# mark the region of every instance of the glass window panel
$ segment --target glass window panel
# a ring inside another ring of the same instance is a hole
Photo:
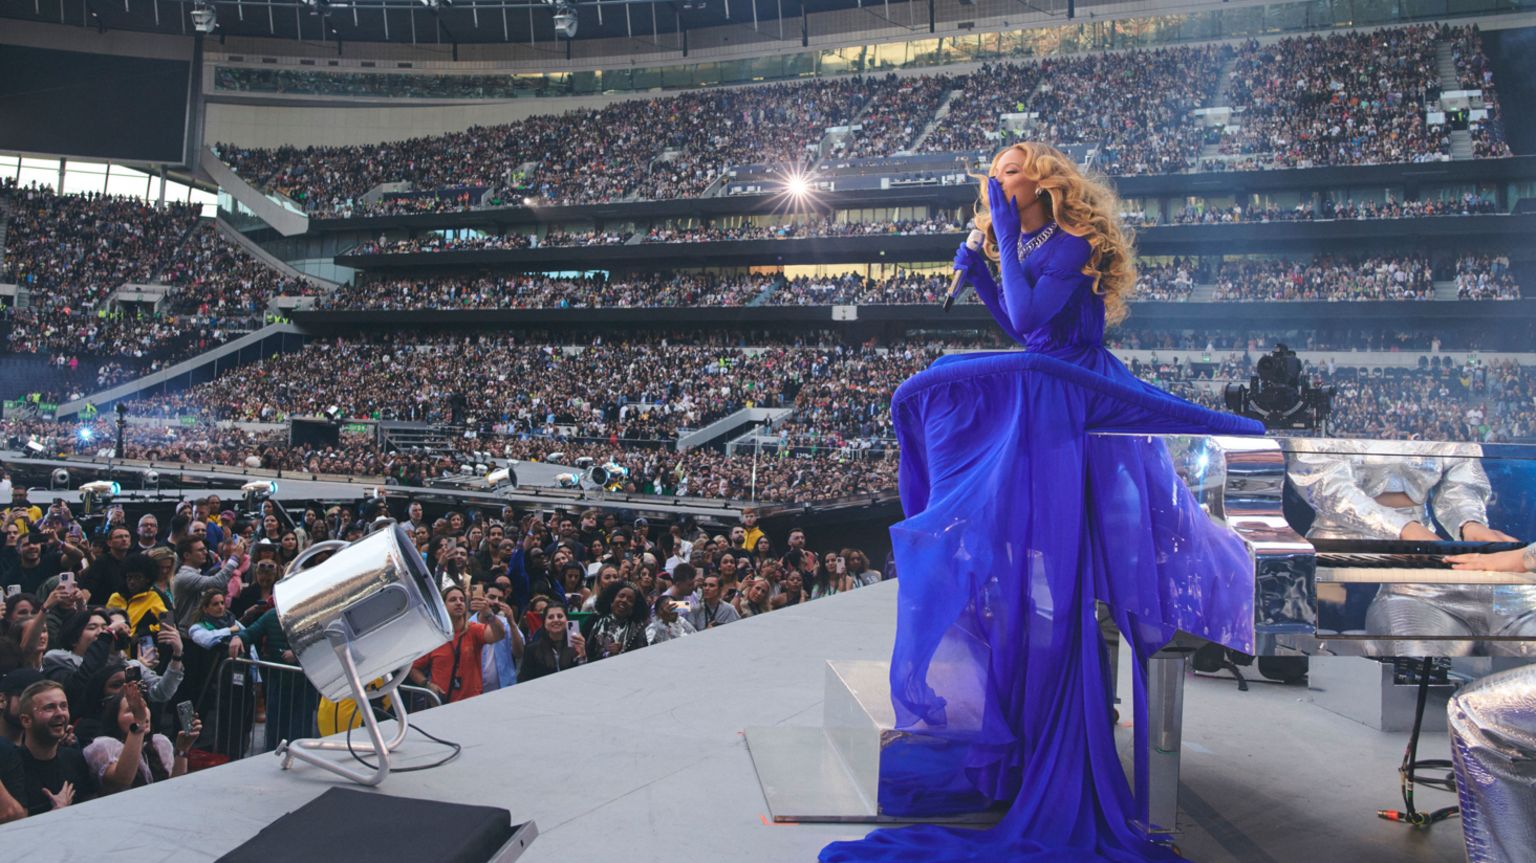
[[[906,43],[905,62],[901,65],[910,66],[928,66],[937,65],[940,59],[939,54],[939,39],[926,39]]]
[[[56,172],[60,161],[56,159],[21,157],[21,168],[50,169]]]
[[[1025,31],[1021,30],[1003,32],[998,34],[999,44],[999,54],[1004,57],[1028,57],[1032,52],[1025,38]]]
[[[871,68],[878,70],[884,70],[898,68],[905,64],[907,53],[907,45],[903,43],[888,43],[872,46],[872,55]]]
[[[1302,30],[1306,28],[1308,17],[1308,5],[1301,3],[1274,4],[1265,8],[1265,27],[1269,32]]]
[[[636,91],[646,91],[661,87],[661,77],[658,70],[654,68],[648,67],[646,68],[638,68],[633,70],[633,84],[632,89]]]
[[[24,166],[19,169],[18,184],[23,187],[34,185],[50,189],[57,189],[58,172],[56,167],[50,169],[29,167]]]
[[[702,87],[714,86],[722,83],[722,73],[721,68],[722,64],[710,62],[698,64],[694,74],[695,86]]]
[[[96,171],[76,170],[74,165],[69,165],[65,172],[63,194],[100,193],[105,190],[106,178],[104,169]]]
[[[811,76],[815,74],[816,54],[812,52],[801,52],[786,56],[784,66],[783,77],[791,78]]]
[[[148,178],[141,172],[125,169],[115,165],[107,179],[106,190],[108,194],[145,198],[148,187]]]
[[[662,81],[661,86],[665,89],[680,89],[693,87],[694,78],[694,68],[690,65],[662,67],[661,74]]]
[[[960,63],[976,61],[985,57],[990,49],[986,45],[986,37],[982,34],[968,34],[964,36],[950,38],[947,48],[947,55],[951,62]]]
[[[1400,13],[1404,18],[1417,19],[1445,16],[1446,12],[1446,0],[1400,0]]]
[[[1262,6],[1230,8],[1220,10],[1221,22],[1221,36],[1226,37],[1256,35],[1264,33],[1264,10]],[[1329,0],[1323,0],[1324,4]]]

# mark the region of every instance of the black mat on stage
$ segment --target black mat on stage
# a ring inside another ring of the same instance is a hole
[[[421,863],[487,863],[507,841],[514,831],[509,811],[502,809],[392,796],[336,786],[304,806],[281,817],[244,844],[219,859],[221,863],[270,863],[274,860],[295,859],[336,861],[369,860],[409,860]]]

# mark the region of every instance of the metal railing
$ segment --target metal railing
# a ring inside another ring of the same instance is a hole
[[[324,699],[310,683],[299,666],[240,657],[224,658],[210,678],[211,692],[205,691],[202,700],[204,733],[197,746],[234,760],[275,750],[281,741],[327,736],[363,726],[352,699],[337,702]],[[428,689],[403,685],[396,691],[407,700],[408,710],[417,711],[441,705],[441,698]],[[257,704],[265,705],[264,722],[257,723]]]

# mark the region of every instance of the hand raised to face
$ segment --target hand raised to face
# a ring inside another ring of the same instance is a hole
[[[1016,200],[1010,200],[1005,193],[999,180],[995,177],[988,177],[987,197],[993,232],[996,238],[1000,250],[1005,257],[1015,253],[1020,232],[1021,226]]]

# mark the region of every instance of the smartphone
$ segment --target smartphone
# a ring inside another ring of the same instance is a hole
[[[74,585],[74,573],[69,571],[64,571],[59,574],[59,585]]]
[[[140,667],[136,665],[128,665],[124,670],[124,684],[139,682],[142,678],[142,672]]]
[[[6,587],[6,597],[17,595],[21,592],[21,584],[11,584]]]
[[[176,708],[179,722],[179,726],[182,731],[190,731],[195,720],[195,712],[193,702],[187,700],[179,703]]]
[[[140,637],[138,644],[138,656],[142,658],[155,652],[155,642],[153,636],[145,635]]]

